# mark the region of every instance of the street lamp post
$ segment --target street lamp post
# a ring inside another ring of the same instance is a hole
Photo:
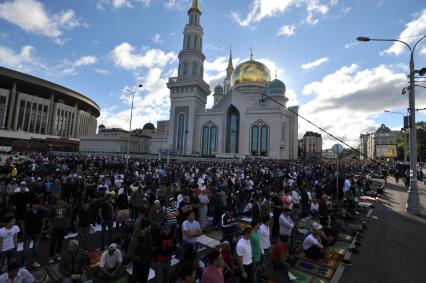
[[[407,162],[407,152],[406,135],[406,130],[405,125],[401,130],[403,134],[403,156],[404,164],[408,163]],[[384,112],[389,113],[398,114],[403,116],[404,119],[405,115],[403,113],[397,112],[386,110],[384,110]]]
[[[410,185],[408,193],[408,197],[406,206],[407,212],[415,214],[419,214],[421,209],[419,197],[419,193],[417,187],[417,159],[416,136],[415,113],[416,115],[415,100],[415,76],[417,72],[421,76],[425,75],[426,72],[424,68],[421,71],[415,70],[414,57],[414,53],[417,46],[426,36],[424,34],[412,47],[407,43],[401,40],[397,39],[375,39],[367,37],[358,37],[357,41],[361,42],[374,41],[399,42],[405,45],[410,51],[409,76],[409,100],[410,126],[410,173]]]
[[[127,146],[126,165],[127,170],[129,167],[129,161],[130,155],[129,157],[130,151],[129,152],[130,146],[131,129],[132,125],[133,109],[134,101],[134,97],[137,92],[139,88],[142,88],[142,84],[139,84],[137,88],[134,90],[126,89],[126,91],[130,92],[132,95],[131,109],[129,125],[129,130],[127,142]]]

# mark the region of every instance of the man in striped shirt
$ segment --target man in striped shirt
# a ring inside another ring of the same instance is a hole
[[[169,204],[165,211],[166,217],[166,221],[171,227],[171,232],[174,237],[175,239],[177,235],[177,217],[179,213],[177,208],[176,205],[176,201],[174,198],[170,198],[168,202]]]

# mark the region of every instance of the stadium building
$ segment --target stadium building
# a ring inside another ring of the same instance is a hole
[[[74,151],[78,150],[80,136],[96,134],[97,120],[100,114],[100,108],[93,100],[77,92],[46,80],[6,68],[0,67],[0,145],[3,149],[8,147],[15,151],[34,151],[57,150]]]

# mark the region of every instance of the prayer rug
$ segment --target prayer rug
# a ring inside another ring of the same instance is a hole
[[[309,231],[312,227],[313,222],[314,223],[318,223],[319,225],[319,219],[316,219],[311,217],[307,217],[300,220],[299,223],[298,227],[302,229],[309,229]]]
[[[87,265],[86,270],[89,271],[95,270],[99,267],[99,263],[101,254],[99,251],[95,250],[87,253],[88,264]]]
[[[239,222],[239,224],[240,228],[244,229],[245,228],[251,228],[251,224],[249,223]]]
[[[320,278],[304,272],[300,270],[293,268],[291,268],[289,272],[297,278],[293,280],[293,282],[302,283],[328,283],[329,281],[325,279]]]
[[[34,277],[36,282],[55,282],[62,278],[61,277],[60,274],[58,274],[48,266],[44,266],[34,270],[31,272]]]
[[[336,240],[339,241],[341,241],[349,243],[351,243],[353,239],[353,238],[354,237],[347,234],[341,233],[337,236]]]
[[[318,260],[314,260],[306,256],[303,250],[301,250],[295,254],[295,257],[301,260],[307,261],[322,266],[333,269],[337,269],[343,258],[344,254],[340,254],[333,252],[327,251],[326,250],[325,255],[322,259]]]
[[[366,196],[361,196],[360,198],[361,200],[374,201],[376,200],[376,197],[365,195]]]
[[[315,263],[311,262],[301,259],[299,259],[296,264],[295,267],[300,270],[311,274],[317,276],[322,277],[327,279],[331,279],[333,275],[334,271],[334,270],[325,266],[319,265]]]
[[[127,283],[129,277],[127,273],[121,277],[117,279],[113,279],[97,278],[97,277],[92,280],[93,282],[94,283]]]
[[[336,254],[345,255],[345,254],[348,250],[348,248],[337,247],[335,246],[330,246],[332,247],[327,247],[324,249],[328,252],[334,253]]]

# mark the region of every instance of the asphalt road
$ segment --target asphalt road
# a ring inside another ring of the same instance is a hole
[[[426,217],[413,216],[405,212],[405,205],[407,197],[407,193],[405,187],[395,184],[392,177],[384,195],[376,203],[372,216],[378,216],[377,220],[371,220],[368,225],[368,230],[365,237],[362,241],[362,245],[359,255],[353,255],[351,259],[353,263],[352,267],[346,268],[340,281],[342,283],[380,283],[384,282],[389,283],[409,283],[426,282]],[[420,188],[422,202],[426,199],[426,190],[424,184]]]

